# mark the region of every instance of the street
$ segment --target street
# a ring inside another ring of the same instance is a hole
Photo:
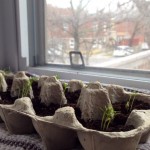
[[[100,66],[105,62],[109,62],[107,61],[122,59],[122,57],[115,57],[111,55],[110,55],[96,54],[98,55],[94,55],[90,57],[89,61],[89,65],[92,66],[96,66],[96,67]]]

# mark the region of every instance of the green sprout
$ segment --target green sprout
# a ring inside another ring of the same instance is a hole
[[[58,75],[55,75],[56,79],[60,80],[60,75],[56,74]]]
[[[109,104],[106,108],[106,105],[104,109],[102,109],[103,113],[101,125],[101,129],[103,130],[107,130],[111,122],[115,117],[117,113],[113,108],[111,104]]]
[[[29,79],[31,84],[31,86],[34,81],[38,81],[38,78],[36,77],[30,77]]]
[[[5,73],[6,74],[12,73],[11,72],[10,65],[7,69],[3,69],[3,70]]]
[[[19,97],[25,97],[29,96],[32,85],[33,82],[38,80],[38,78],[36,77],[30,77],[28,81],[26,82],[25,83],[23,86],[22,90],[19,90],[19,95],[18,93]]]
[[[31,87],[31,83],[30,80],[26,82],[25,83],[23,86],[21,93],[21,97],[27,97],[29,95]]]
[[[65,83],[64,81],[63,86],[64,92],[65,92],[68,86],[68,83]]]
[[[132,94],[131,92],[129,99],[125,105],[125,107],[129,113],[131,110],[132,110],[134,101],[135,101],[135,98],[137,94],[138,93],[134,92]]]

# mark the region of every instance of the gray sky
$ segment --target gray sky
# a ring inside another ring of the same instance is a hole
[[[110,2],[110,0],[96,0],[90,0],[89,5],[88,3],[87,9],[89,12],[94,13],[97,9],[101,9],[105,7],[103,6],[108,6],[108,5]],[[47,0],[45,1],[49,4],[52,4],[53,6],[62,7],[60,8],[65,8],[70,7],[70,0]],[[116,4],[118,0],[117,0],[111,0],[112,2],[111,1],[111,5],[110,9],[112,10],[116,9]],[[74,7],[75,6],[77,6],[80,0],[73,0]],[[129,0],[119,0],[122,4],[123,2],[127,1]],[[84,1],[86,4],[88,0],[84,0]]]

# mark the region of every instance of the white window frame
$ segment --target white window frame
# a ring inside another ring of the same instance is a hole
[[[34,73],[40,75],[54,75],[58,74],[61,78],[62,80],[66,80],[77,79],[89,82],[94,81],[99,81],[104,84],[115,84],[127,87],[140,89],[149,90],[150,90],[150,71],[131,70],[121,69],[105,68],[101,68],[87,67],[84,69],[78,69],[80,70],[70,68],[69,66],[65,66],[61,67],[59,65],[57,66],[47,66],[49,65],[41,67],[42,66],[36,67],[29,67],[28,70],[29,72]]]
[[[69,66],[71,65],[49,65],[45,64],[43,55],[42,54],[42,58],[36,58],[37,62],[37,63],[30,63],[30,67],[28,69],[29,72],[41,75],[45,74],[46,75],[56,75],[56,74],[60,75],[61,79],[69,80],[72,79],[79,79],[81,80],[90,82],[91,81],[99,81],[103,83],[104,84],[116,84],[127,87],[143,89],[148,90],[150,90],[150,71],[132,70],[123,69],[109,68],[84,67],[86,68],[84,69],[74,69]],[[44,1],[37,1],[39,2],[32,0],[26,2],[28,2],[28,15],[29,31],[31,31],[31,27],[32,28],[34,32],[29,32],[29,52],[31,56],[32,54],[32,58],[30,58],[30,61],[34,62],[34,57],[40,57],[40,54],[44,53],[43,52],[43,48],[46,48],[42,45],[45,45],[44,32],[45,34],[44,25],[44,18],[40,19],[38,18],[43,17],[44,13],[43,14],[44,5]],[[34,50],[38,47],[38,51],[33,51],[34,48]],[[38,13],[36,12],[40,11],[43,13]],[[41,41],[41,34],[43,38]],[[38,63],[38,59],[40,60],[40,63]],[[39,26],[36,26],[38,22]],[[36,32],[40,30],[40,33]],[[37,53],[37,56],[33,55]]]

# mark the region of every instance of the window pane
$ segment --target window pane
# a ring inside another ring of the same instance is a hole
[[[150,52],[149,48],[150,44],[150,13],[149,15],[150,7],[150,2],[146,0],[100,0],[102,1],[92,0],[46,0],[46,5],[45,9],[46,13],[46,26],[45,30],[46,34],[46,63],[61,64],[67,65],[70,64],[69,57],[69,51],[79,51],[82,53],[86,66],[117,68],[137,69],[150,70]],[[80,59],[76,58],[74,59],[80,63]]]

